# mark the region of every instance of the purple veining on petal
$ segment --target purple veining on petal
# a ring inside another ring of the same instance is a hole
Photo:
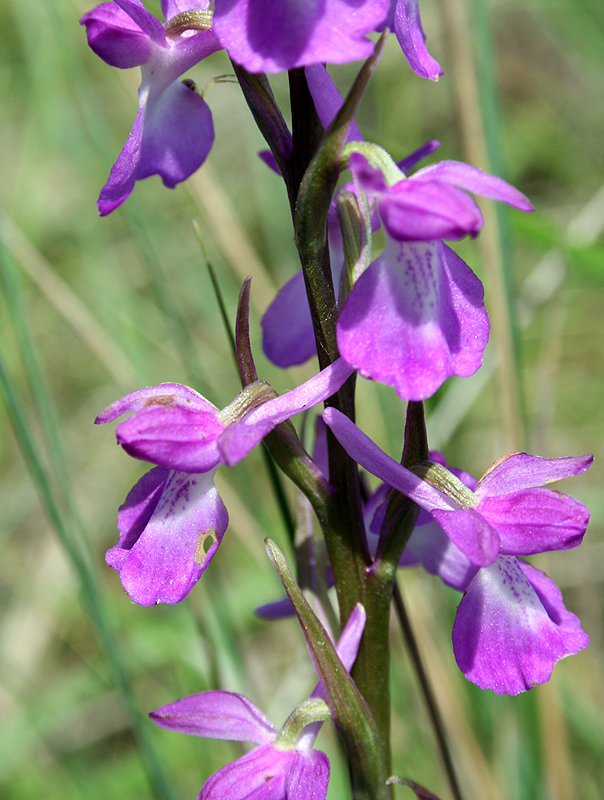
[[[124,589],[132,600],[140,605],[154,605],[161,602],[176,603],[185,597],[206,569],[218,548],[228,524],[228,516],[223,503],[213,483],[214,472],[198,475],[172,471],[164,484],[159,498],[154,494],[149,495],[156,505],[147,523],[136,540],[132,541],[134,528],[121,541],[129,547],[117,545],[106,553],[107,564],[118,572]],[[130,494],[126,506],[131,501]]]
[[[490,568],[480,570],[471,582],[459,606],[453,629],[453,648],[458,665],[468,679],[484,689],[490,689],[499,694],[505,693],[515,695],[548,680],[557,661],[580,650],[588,644],[588,637],[582,632],[578,619],[564,608],[559,590],[544,574],[510,556],[501,556]]]
[[[459,257],[441,242],[413,242],[401,243],[388,238],[385,252],[358,279],[341,312],[337,328],[338,346],[343,358],[363,376],[393,386],[403,399],[420,400],[432,395],[449,376],[470,376],[480,367],[489,332],[488,318],[483,303],[483,290],[479,280]]]

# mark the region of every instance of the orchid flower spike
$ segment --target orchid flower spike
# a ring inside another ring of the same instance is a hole
[[[200,61],[222,47],[211,27],[210,0],[162,0],[161,7],[167,23],[163,24],[146,10],[141,0],[116,0],[99,4],[79,20],[85,26],[90,47],[108,64],[123,69],[140,66],[142,75],[138,99],[138,110],[132,129],[101,193],[97,203],[101,216],[109,214],[130,196],[136,181],[157,174],[170,189],[187,179],[205,160],[212,146],[214,133],[210,110],[191,82],[182,82],[177,79]],[[188,25],[178,25],[183,12],[192,12]]]
[[[453,627],[453,649],[459,667],[468,679],[482,688],[514,695],[548,681],[556,662],[585,648],[589,641],[577,617],[565,608],[560,591],[549,577],[518,557],[579,546],[590,518],[587,508],[573,498],[541,486],[560,479],[581,474],[591,466],[593,456],[546,459],[522,453],[510,454],[494,464],[476,485],[474,491],[440,465],[431,465],[424,481],[389,457],[339,411],[326,408],[323,418],[347,452],[360,465],[429,511],[449,540],[444,548],[442,537],[429,530],[427,541],[414,543],[413,551],[431,572],[436,572],[449,584],[464,592]],[[420,527],[411,537],[422,535]]]
[[[212,691],[188,697],[157,709],[150,716],[155,724],[165,729],[208,738],[250,742],[257,746],[244,756],[222,768],[205,782],[198,800],[299,800],[324,800],[327,793],[330,769],[328,758],[323,752],[312,749],[322,722],[330,718],[329,708],[325,700],[325,687],[320,682],[308,700],[296,708],[279,731],[249,700],[240,695],[222,691]],[[361,605],[356,605],[340,637],[336,651],[347,673],[352,668],[367,617]]]
[[[199,579],[216,553],[228,524],[228,513],[214,485],[214,475],[221,464],[232,466],[240,461],[278,424],[333,395],[352,373],[351,369],[340,359],[297,388],[279,397],[262,381],[250,385],[228,406],[221,411],[194,390],[179,384],[168,383],[136,391],[114,402],[95,419],[96,424],[109,422],[126,413],[133,414],[115,428],[118,442],[130,456],[159,465],[140,479],[130,492],[118,513],[119,541],[106,555],[107,564],[118,572],[124,589],[132,600],[141,605],[180,602]]]

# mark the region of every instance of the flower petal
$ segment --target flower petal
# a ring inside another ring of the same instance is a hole
[[[271,431],[280,423],[327,399],[337,392],[342,385],[355,371],[340,358],[312,378],[293,390],[266,402],[248,413],[240,422],[229,425],[220,437],[218,444],[219,450],[224,463],[230,466],[240,461]]]
[[[517,694],[549,680],[554,666],[560,659],[578,652],[588,644],[588,637],[581,629],[579,619],[564,608],[560,591],[546,575],[513,557],[501,556],[490,568],[480,570],[470,584],[459,606],[453,628],[453,648],[458,665],[468,679],[483,689],[490,689],[498,694]]]
[[[343,104],[343,99],[336,85],[323,64],[319,63],[305,68],[305,74],[308,86],[319,118],[326,131]],[[363,137],[356,123],[352,121],[345,141],[363,141]]]
[[[118,572],[123,588],[132,600],[140,605],[154,605],[161,602],[176,603],[185,597],[206,569],[218,548],[228,524],[228,516],[224,505],[213,484],[214,473],[192,475],[181,472],[171,472],[152,515],[137,540],[133,544],[130,537],[121,540],[130,546],[125,548],[119,544],[106,553],[107,564]]]
[[[154,723],[162,728],[196,736],[234,741],[252,742],[259,745],[271,743],[277,732],[275,728],[270,722],[251,702],[241,695],[223,691],[211,691],[187,697],[157,709],[149,715]]]
[[[316,354],[316,346],[311,316],[306,293],[303,274],[300,270],[296,275],[288,281],[278,293],[265,313],[261,321],[263,336],[262,345],[265,354],[274,365],[284,368],[301,364]]]
[[[184,472],[201,473],[213,468],[221,462],[218,446],[218,438],[224,430],[224,425],[215,413],[173,405],[161,406],[154,405],[143,409],[119,424],[116,428],[116,437],[118,442],[124,449],[132,457]]]
[[[278,4],[272,0],[215,0],[214,29],[231,58],[251,72],[278,72],[317,63],[344,63],[369,57],[373,51],[373,43],[365,37],[385,19],[390,0],[304,0],[282,0]]]
[[[484,172],[476,167],[458,161],[443,161],[423,168],[413,175],[413,180],[426,181],[436,180],[451,184],[467,191],[505,203],[526,212],[534,211],[533,207],[527,197],[504,180]]]
[[[114,0],[131,18],[156,44],[165,46],[165,36],[163,24],[154,16],[148,12],[141,0]]]
[[[440,147],[440,142],[437,140],[430,140],[401,161],[397,162],[397,165],[407,176],[410,171],[417,163],[425,158]]]
[[[201,166],[210,151],[214,138],[214,132],[211,113],[208,106],[195,90],[176,80],[163,91],[153,101],[149,100],[143,135],[140,157],[136,172],[136,179],[142,179],[156,174],[160,175],[165,186],[172,188],[186,179]]]
[[[400,241],[447,239],[455,240],[469,234],[475,237],[484,224],[482,215],[474,200],[464,192],[455,187],[437,180],[426,181],[416,180],[417,173],[410,178],[403,180],[393,186],[378,201],[379,213],[385,227],[391,236]]]
[[[182,384],[170,383],[163,383],[156,386],[135,391],[119,399],[103,410],[95,420],[95,424],[101,424],[112,421],[122,415],[128,413],[136,412],[151,406],[157,406],[164,407],[174,405],[186,408],[218,414],[218,409],[194,390]]]
[[[404,563],[400,566],[414,565],[412,560],[417,559],[429,574],[438,575],[445,584],[459,591],[464,591],[475,574],[477,569],[453,542],[436,522],[432,521],[427,524],[415,527],[403,554]]]
[[[434,509],[451,509],[453,502],[436,489],[399,464],[385,453],[350,420],[335,408],[327,407],[323,413],[323,419],[349,455],[361,466],[432,513]]]
[[[552,459],[543,458],[523,453],[515,453],[506,456],[494,463],[480,480],[476,489],[477,496],[481,498],[537,487],[568,477],[579,475],[589,468],[593,461],[593,455]]]
[[[320,751],[314,750],[300,752],[295,750],[295,755],[289,768],[285,784],[285,793],[284,797],[288,800],[324,800],[327,794],[330,772],[330,765],[327,756]]]
[[[118,509],[117,525],[120,535],[118,542],[118,548],[128,550],[132,548],[144,530],[157,506],[170,473],[168,469],[161,467],[156,467],[143,475],[128,494],[125,503]]]
[[[420,400],[430,397],[451,375],[466,376],[473,374],[480,367],[490,328],[484,306],[482,285],[466,264],[440,241],[403,243],[387,238],[386,251],[358,279],[341,312],[337,327],[338,346],[343,358],[364,377],[393,386],[402,399]]]
[[[89,46],[99,57],[112,66],[124,69],[142,65],[150,59],[153,47],[150,37],[133,21],[131,17],[114,2],[106,2],[97,6],[87,13],[80,19],[80,24],[86,25],[86,32]]]
[[[296,751],[278,749],[267,743],[256,748],[239,759],[225,766],[210,777],[203,787],[198,800],[285,800],[285,784],[287,772],[296,760]]]
[[[129,197],[135,185],[137,168],[140,161],[147,99],[149,93],[143,92],[139,98],[139,105],[136,117],[129,135],[117,159],[110,172],[108,180],[101,190],[97,203],[100,215],[104,216],[110,213]]]
[[[485,567],[493,563],[497,558],[499,552],[500,540],[498,533],[487,521],[483,516],[474,509],[469,508],[452,511],[435,509],[432,514],[452,542],[467,558],[471,564],[477,567]]]
[[[394,32],[409,63],[414,72],[422,77],[436,81],[443,73],[439,63],[429,54],[425,45],[425,37],[421,23],[419,11],[419,0],[398,0],[394,13]]]
[[[483,498],[476,508],[497,531],[501,540],[500,551],[502,555],[526,555],[555,550],[562,550],[578,546],[581,542],[589,520],[589,511],[583,504],[564,494],[543,487],[509,493],[504,495]]]

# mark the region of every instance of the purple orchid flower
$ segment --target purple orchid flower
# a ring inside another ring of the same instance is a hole
[[[98,5],[82,17],[81,24],[85,25],[89,44],[93,51],[109,64],[122,69],[140,66],[142,74],[137,114],[132,129],[101,193],[97,204],[101,215],[107,215],[127,199],[133,190],[135,182],[156,174],[160,175],[165,185],[170,188],[186,179],[202,165],[210,150],[215,136],[209,107],[191,86],[177,79],[198,62],[222,48],[213,30],[174,32],[146,10],[141,0],[117,0]],[[168,22],[180,13],[191,10],[203,12],[209,10],[210,0],[161,0],[162,12]]]
[[[324,800],[327,793],[330,769],[326,754],[312,749],[323,720],[329,717],[328,707],[314,705],[311,701],[327,697],[324,686],[320,682],[306,704],[302,704],[290,716],[280,731],[248,700],[240,695],[222,691],[212,691],[191,696],[158,709],[149,716],[155,724],[165,729],[208,738],[250,742],[258,746],[242,757],[219,770],[204,784],[198,800],[308,800]],[[349,672],[355,660],[366,617],[362,606],[356,605],[340,637],[336,650],[344,668]]]
[[[466,264],[442,242],[443,238],[458,239],[467,234],[476,235],[482,226],[483,218],[475,202],[463,190],[471,191],[503,202],[525,211],[533,210],[527,198],[504,181],[465,164],[448,160],[422,169],[408,179],[399,171],[400,178],[389,184],[380,170],[372,167],[364,156],[355,151],[350,157],[350,166],[362,188],[375,203],[386,235],[385,251],[356,281],[338,319],[338,346],[343,357],[364,377],[393,386],[402,399],[421,400],[432,395],[449,376],[472,376],[481,365],[489,331],[482,284]]]
[[[453,648],[458,665],[466,677],[481,688],[514,695],[547,681],[558,661],[583,649],[589,641],[576,616],[566,610],[559,590],[547,575],[516,557],[579,546],[589,521],[589,512],[582,504],[558,492],[538,487],[556,480],[580,474],[590,467],[593,456],[549,459],[518,453],[503,458],[490,468],[472,492],[459,481],[454,498],[437,489],[387,456],[347,418],[335,409],[326,409],[323,418],[352,459],[430,512],[442,528],[454,548],[437,562],[433,554],[426,556],[430,541],[415,546],[420,560],[431,560],[433,570],[464,593],[457,612],[453,630]],[[421,527],[413,535],[421,536]]]
[[[179,384],[169,383],[136,391],[114,402],[95,419],[96,424],[109,422],[126,413],[133,415],[116,427],[117,442],[133,457],[159,465],[143,476],[133,488],[118,513],[119,543],[107,552],[106,563],[118,572],[124,589],[132,600],[141,605],[153,605],[161,602],[176,603],[183,599],[199,579],[217,551],[228,524],[227,512],[214,486],[214,474],[221,464],[232,466],[240,461],[278,424],[333,395],[353,372],[341,359],[290,392],[268,400],[261,384],[256,384],[241,393],[232,404],[221,411],[195,391]],[[253,406],[255,389],[256,403],[260,392],[260,405]]]
[[[369,57],[372,53],[374,46],[367,36],[384,22],[390,6],[390,0],[323,0],[319,3],[279,2],[272,0],[215,0],[214,27],[219,39],[231,58],[250,72],[264,72],[273,73],[317,63],[344,63]]]

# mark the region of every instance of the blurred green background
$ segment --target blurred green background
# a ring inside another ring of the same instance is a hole
[[[260,376],[284,392],[314,367],[280,374],[261,355],[258,320],[278,287],[297,270],[285,190],[255,155],[263,146],[236,84],[216,84],[208,90],[217,136],[207,163],[190,181],[169,192],[156,177],[137,185],[130,200],[108,218],[99,219],[94,203],[134,119],[139,72],[112,70],[89,50],[78,18],[91,7],[85,0],[5,0],[0,5],[0,269],[0,373],[6,405],[0,405],[0,794],[5,799],[195,798],[207,775],[243,752],[239,746],[156,731],[143,715],[160,705],[212,687],[244,692],[278,725],[313,686],[313,672],[295,621],[261,622],[253,607],[281,596],[261,541],[268,535],[288,549],[260,451],[217,477],[232,522],[219,553],[187,601],[177,607],[138,608],[128,601],[103,555],[116,542],[115,510],[146,467],[116,449],[111,428],[94,428],[91,421],[104,406],[128,391],[167,380],[188,383],[223,407],[239,389],[211,281],[191,224],[196,219],[232,320],[242,279],[252,274],[252,336]],[[440,157],[467,160],[504,176],[531,197],[536,214],[485,212],[491,233],[455,247],[485,282],[490,315],[502,321],[482,370],[472,379],[450,382],[428,403],[430,444],[443,450],[451,463],[479,475],[502,453],[525,447],[547,458],[594,451],[597,461],[586,475],[560,486],[590,506],[593,518],[582,548],[534,560],[555,579],[592,640],[589,649],[557,666],[551,683],[518,698],[500,697],[467,684],[455,666],[449,636],[459,596],[425,574],[407,571],[400,580],[445,719],[466,797],[487,800],[598,800],[604,793],[604,498],[603,494],[604,300],[604,8],[600,0],[421,1],[430,50],[442,63],[446,75],[435,85],[412,75],[396,43],[391,40],[357,118],[364,133],[400,159],[428,139],[441,139]],[[394,770],[447,798],[448,792],[418,687],[398,633],[393,627]],[[400,454],[404,407],[389,390],[359,381],[359,424],[396,458]],[[327,730],[319,741],[332,758],[331,798],[346,798],[346,775],[335,743]],[[230,70],[225,54],[216,54],[191,72],[199,87]],[[343,92],[351,84],[355,65],[332,70]],[[276,96],[286,105],[286,80],[274,80]],[[146,6],[159,16],[159,1]]]

